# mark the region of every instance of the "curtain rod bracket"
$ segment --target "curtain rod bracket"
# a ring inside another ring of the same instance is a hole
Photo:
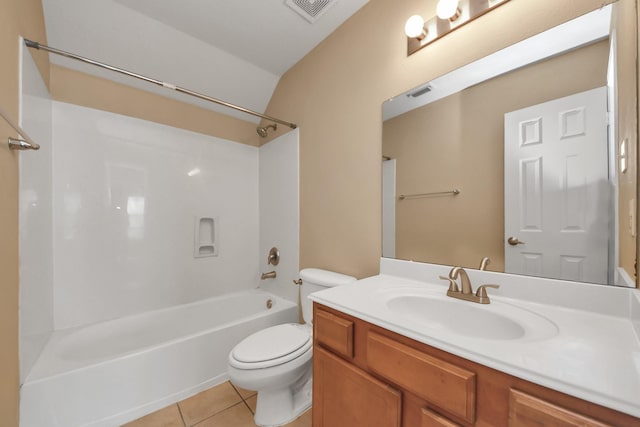
[[[24,39],[25,43],[26,46],[31,48],[40,49],[40,44],[37,42],[32,41],[28,39]]]
[[[35,142],[17,123],[13,121],[7,111],[0,107],[0,116],[18,133],[21,138],[18,139],[10,137],[8,139],[8,144],[10,149],[17,150],[22,150],[31,149],[36,150],[40,149],[40,145]]]
[[[40,150],[40,145],[31,143],[27,141],[22,139],[9,137],[8,140],[9,149],[21,151],[28,150]]]

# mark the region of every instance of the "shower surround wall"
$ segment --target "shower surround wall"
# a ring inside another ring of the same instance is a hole
[[[260,147],[259,160],[260,248],[260,267],[263,272],[274,270],[277,274],[276,278],[262,281],[261,287],[291,301],[297,302],[298,290],[291,282],[299,277],[299,132],[298,128]],[[278,248],[281,256],[278,266],[267,265],[267,258],[270,248],[274,246]]]
[[[64,103],[53,102],[53,136],[55,147],[53,158],[54,264],[54,309],[56,330],[83,325],[256,287],[258,274],[259,208],[258,162],[259,150],[253,147],[137,119]],[[217,220],[217,257],[194,258],[194,226],[197,217],[211,217]]]
[[[21,42],[20,47],[20,124],[29,135],[41,144],[41,149],[37,151],[20,152],[19,157],[20,167],[19,186],[19,222],[20,287],[19,291],[20,339],[20,382],[23,382],[53,330],[53,250],[52,183],[52,103],[45,84],[28,49]]]

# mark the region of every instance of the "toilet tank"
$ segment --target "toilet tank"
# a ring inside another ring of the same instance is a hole
[[[303,318],[306,323],[312,323],[312,302],[308,297],[311,293],[332,287],[351,283],[358,280],[354,277],[326,270],[311,268],[300,270],[300,278],[302,279],[301,292],[301,301]]]

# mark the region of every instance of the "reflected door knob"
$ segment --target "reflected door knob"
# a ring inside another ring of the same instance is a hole
[[[515,246],[519,244],[525,244],[525,242],[521,241],[516,238],[512,237],[509,237],[507,240],[507,241],[510,245]]]

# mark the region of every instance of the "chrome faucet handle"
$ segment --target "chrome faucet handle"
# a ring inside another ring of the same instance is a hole
[[[487,265],[491,264],[489,263],[491,262],[489,257],[486,256],[481,259],[481,262],[479,266],[479,270],[485,270]]]
[[[475,295],[480,300],[477,302],[484,303],[490,303],[489,298],[486,291],[486,288],[493,288],[497,289],[501,287],[498,285],[489,284],[485,284],[478,287]]]
[[[279,251],[276,247],[272,247],[268,253],[267,264],[276,266],[279,264],[280,256]]]
[[[438,277],[442,280],[447,280],[449,281],[449,285],[448,292],[459,292],[459,289],[457,284],[454,280],[449,277],[445,276],[440,276]]]

